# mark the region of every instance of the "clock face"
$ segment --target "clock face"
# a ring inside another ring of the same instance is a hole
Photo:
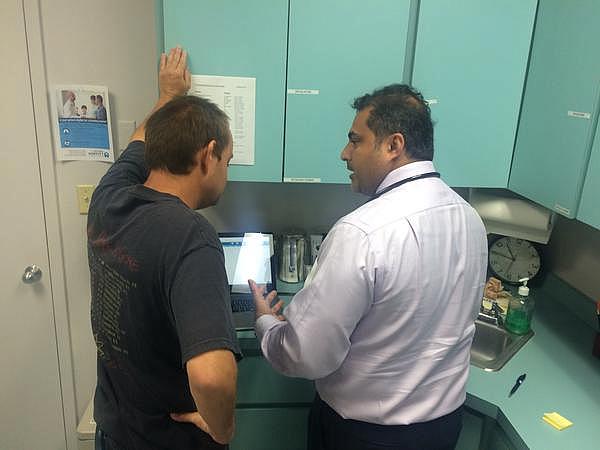
[[[516,283],[523,278],[532,278],[540,271],[541,262],[539,253],[532,243],[526,240],[509,237],[504,237],[494,241],[489,250],[489,262],[492,272],[504,281],[512,283]]]

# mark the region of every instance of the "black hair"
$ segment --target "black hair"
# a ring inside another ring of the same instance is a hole
[[[367,125],[374,134],[378,143],[393,133],[400,133],[404,136],[406,152],[412,158],[416,160],[432,160],[434,151],[433,140],[433,126],[429,106],[418,91],[408,85],[394,84],[376,90],[370,94],[366,94],[354,100],[352,107],[359,112],[367,108],[372,108],[367,121]]]

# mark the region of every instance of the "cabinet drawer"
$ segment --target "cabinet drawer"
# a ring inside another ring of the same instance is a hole
[[[246,356],[238,365],[238,383],[237,402],[238,406],[271,405],[285,406],[287,404],[311,404],[315,394],[314,383],[308,380],[283,376],[274,370],[262,356]]]
[[[252,408],[236,410],[236,430],[235,437],[230,446],[230,450],[306,450],[306,438],[309,408],[301,408]]]

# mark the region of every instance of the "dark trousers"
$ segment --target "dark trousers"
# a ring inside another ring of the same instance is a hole
[[[454,450],[462,427],[462,407],[447,415],[431,421],[406,425],[381,425],[343,418],[338,414],[317,395],[314,401],[309,415],[308,438],[308,450]]]
[[[96,425],[95,440],[95,450],[126,450],[125,448],[118,445],[97,426]]]
[[[97,426],[96,425],[95,440],[95,450],[128,450],[127,446],[122,446],[117,443]],[[218,444],[207,436],[206,442],[201,443],[199,449],[211,449],[228,450],[230,446],[226,445],[222,445]],[[173,448],[173,450],[177,450],[179,449]]]

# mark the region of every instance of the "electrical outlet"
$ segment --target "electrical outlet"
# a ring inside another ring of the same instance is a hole
[[[80,214],[88,214],[89,206],[93,192],[96,186],[93,185],[76,185]]]

